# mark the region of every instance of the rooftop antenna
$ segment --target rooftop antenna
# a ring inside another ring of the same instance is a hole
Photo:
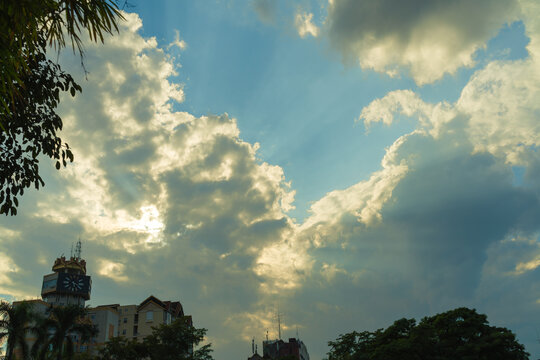
[[[72,242],[71,247],[70,257],[73,258],[74,254],[73,253],[74,248],[73,247],[74,244]]]
[[[298,326],[296,326],[296,338],[299,339]]]
[[[76,245],[75,250],[74,257],[78,260],[82,259],[81,258],[81,248],[82,246],[81,241],[79,236],[79,239]]]
[[[281,323],[279,309],[278,307],[278,315],[277,313],[278,321],[278,340],[281,340]]]
[[[273,320],[275,321],[276,317],[277,318],[278,325],[277,323],[278,330],[278,336],[276,340],[281,340],[281,315],[282,315],[279,310],[279,303],[277,306],[277,312]]]
[[[268,343],[269,337],[269,333],[267,328],[266,333],[266,340]]]
[[[256,339],[252,338],[252,354],[255,354],[255,343],[254,345],[255,340]]]
[[[256,355],[258,351],[257,348],[257,344],[255,344],[255,351]]]

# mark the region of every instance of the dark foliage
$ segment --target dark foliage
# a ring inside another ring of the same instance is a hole
[[[424,318],[418,325],[414,319],[400,319],[386,329],[380,329],[373,332],[354,332],[342,335],[335,340],[328,343],[331,348],[327,360],[421,360],[425,359],[440,360],[460,359],[465,360],[523,360],[528,359],[528,355],[523,346],[517,342],[514,334],[508,329],[489,325],[486,316],[467,308],[460,308],[430,317]]]
[[[25,189],[33,185],[37,189],[45,184],[39,173],[39,162],[38,155],[42,154],[56,160],[56,168],[60,169],[61,165],[65,166],[67,160],[73,161],[73,155],[67,144],[63,143],[57,132],[62,129],[62,120],[55,110],[58,104],[61,91],[68,91],[74,96],[77,91],[82,91],[70,75],[62,72],[59,65],[54,63],[46,58],[44,53],[45,40],[41,39],[42,51],[35,54],[28,62],[29,71],[21,76],[21,83],[17,85],[18,96],[6,100],[10,111],[0,112],[0,118],[5,130],[0,132],[0,214],[13,215],[17,213],[18,200],[17,196],[23,195]]]
[[[6,302],[0,302],[0,342],[7,341],[5,359],[10,360],[14,359],[14,351],[15,347],[18,347],[23,358],[27,359],[29,351],[28,346],[25,340],[26,335],[31,331],[30,323],[35,318],[35,314],[32,311],[31,306],[27,303],[22,303],[18,306],[14,306]]]
[[[0,72],[0,106],[6,111],[9,107],[6,101],[17,96],[22,76],[30,70],[28,60],[42,51],[41,39],[44,39],[48,45],[60,50],[66,46],[66,38],[71,42],[73,50],[77,49],[82,57],[83,53],[81,35],[85,30],[92,41],[103,41],[105,33],[111,33],[118,30],[117,19],[123,19],[118,9],[116,1],[104,0],[1,0],[0,4]]]
[[[144,359],[157,360],[212,360],[211,353],[211,344],[207,344],[197,349],[193,349],[204,340],[206,329],[198,329],[194,327],[184,318],[180,318],[168,325],[162,324],[154,328],[152,334],[144,339],[142,343],[133,340],[131,341],[121,337],[110,340],[100,352],[100,358],[103,360],[140,360]]]
[[[52,350],[57,360],[68,359],[72,359],[74,355],[73,348],[74,350],[73,335],[77,335],[83,343],[86,342],[98,334],[97,328],[89,322],[86,317],[87,311],[85,308],[75,305],[52,307],[50,311],[50,316],[45,326],[51,333],[48,344],[52,345]]]
[[[100,351],[100,360],[144,360],[149,356],[146,344],[141,343],[134,339],[133,340],[129,340],[124,337],[114,337],[107,342],[105,346]]]
[[[58,105],[61,91],[69,91],[73,97],[81,89],[69,74],[62,72],[59,65],[46,57],[46,46],[54,46],[58,51],[66,46],[66,38],[79,53],[82,61],[83,51],[81,34],[86,31],[92,41],[103,41],[104,34],[118,31],[117,20],[122,18],[115,1],[106,0],[3,0],[0,3],[0,214],[16,215],[19,202],[18,197],[23,195],[25,189],[31,186],[38,188],[45,184],[39,172],[38,157],[41,153],[55,160],[57,169],[66,164],[66,160],[73,161],[73,155],[69,148],[56,134],[62,129],[62,120],[55,111]]]

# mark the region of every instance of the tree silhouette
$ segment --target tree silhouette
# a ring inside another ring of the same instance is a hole
[[[117,337],[108,341],[100,351],[100,360],[140,360],[144,359],[157,360],[212,360],[211,351],[212,353],[211,344],[207,344],[194,351],[194,347],[201,343],[204,339],[206,329],[198,329],[192,326],[190,322],[185,318],[180,318],[169,324],[162,324],[157,327],[154,327],[151,335],[147,337],[141,342],[134,340],[128,340],[122,337]]]
[[[87,312],[85,308],[75,305],[68,305],[66,306],[51,307],[49,320],[46,324],[47,329],[51,329],[52,333],[49,341],[52,346],[53,353],[55,354],[57,360],[68,359],[73,359],[73,353],[74,344],[73,337],[77,335],[82,343],[89,340],[98,333],[98,329],[85,318]]]
[[[73,97],[77,91],[81,92],[81,87],[75,83],[70,75],[62,72],[59,65],[46,57],[47,46],[52,46],[59,51],[66,46],[66,39],[72,44],[73,52],[77,49],[81,57],[81,65],[84,52],[81,36],[86,31],[92,41],[104,41],[104,34],[118,31],[117,19],[123,19],[115,1],[107,0],[2,0],[0,4],[0,214],[16,215],[19,202],[17,196],[23,195],[25,189],[33,185],[37,188],[45,183],[39,174],[38,155],[42,154],[55,159],[57,169],[66,164],[66,160],[73,161],[73,155],[67,145],[57,136],[57,132],[62,129],[62,120],[55,111],[59,102],[60,91],[69,91]]]
[[[399,319],[386,329],[380,329],[373,332],[354,332],[342,335],[335,340],[328,343],[331,349],[328,353],[328,360],[419,360],[423,359],[444,360],[456,359],[485,360],[523,360],[528,359],[528,355],[523,346],[517,342],[514,334],[506,328],[489,326],[486,315],[478,314],[475,310],[466,308],[460,308],[422,319],[418,325],[414,319]]]
[[[29,355],[28,346],[26,340],[26,334],[30,331],[32,321],[37,317],[32,311],[30,303],[20,303],[15,306],[6,302],[0,302],[0,340],[7,340],[5,360],[10,360],[14,359],[14,351],[16,346],[20,349],[20,353],[23,359],[27,359]]]

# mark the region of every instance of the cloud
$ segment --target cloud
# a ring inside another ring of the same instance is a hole
[[[178,30],[175,30],[175,36],[173,41],[169,44],[167,48],[169,49],[175,46],[180,50],[185,50],[187,46],[187,44],[184,40],[180,38],[180,34]]]
[[[296,318],[309,319],[309,314],[317,313],[319,319],[307,320],[308,327],[319,328],[330,339],[348,331],[380,328],[403,316],[419,318],[459,306],[474,307],[487,314],[493,324],[511,327],[532,354],[539,351],[537,342],[530,330],[535,325],[531,318],[540,315],[538,287],[539,227],[536,220],[540,214],[538,140],[539,91],[538,86],[538,28],[536,2],[521,2],[527,14],[525,24],[529,38],[529,58],[512,61],[493,61],[475,73],[455,103],[428,103],[410,89],[393,91],[362,109],[359,120],[372,129],[379,121],[390,127],[403,116],[417,120],[414,131],[400,137],[388,148],[380,169],[367,180],[341,190],[334,190],[312,204],[310,216],[299,226],[298,238],[311,245],[306,247],[305,254],[310,260],[310,269],[303,275],[302,285],[296,289],[290,311]],[[515,183],[514,166],[524,167],[524,183]],[[361,215],[366,211],[376,215],[368,217]]]
[[[104,277],[110,278],[114,281],[119,282],[124,282],[129,281],[129,277],[125,274],[125,265],[123,264],[114,262],[109,260],[104,259],[97,261],[98,265],[98,274]]]
[[[6,286],[12,285],[13,283],[10,277],[11,273],[17,273],[20,269],[4,252],[0,252],[0,283]],[[9,291],[4,288],[0,288],[0,292],[5,293]]]
[[[471,67],[474,63],[474,53],[496,34],[501,26],[516,19],[519,9],[517,1],[441,1],[424,0],[412,2],[378,1],[333,0],[329,2],[326,29],[331,45],[341,53],[346,61],[357,61],[362,68],[383,72],[393,76],[398,75],[403,69],[407,70],[419,85],[434,82],[447,73],[452,74],[460,67]]]
[[[382,99],[377,99],[372,102],[361,111],[358,121],[362,121],[368,130],[373,123],[380,122],[390,126],[394,120],[394,115],[396,113],[410,117],[416,117],[420,123],[423,129],[429,131],[432,136],[438,136],[441,127],[456,117],[456,111],[452,109],[448,103],[444,102],[436,104],[430,104],[425,102],[416,94],[410,90],[398,90],[387,93]]]
[[[319,33],[319,28],[312,22],[313,14],[304,12],[298,12],[295,16],[295,22],[294,20],[295,27],[298,33],[301,38],[305,38],[306,36],[310,35],[314,37],[318,37]]]
[[[192,314],[198,327],[211,328],[210,337],[225,340],[230,332],[229,314],[239,313],[258,303],[261,288],[266,281],[254,271],[263,249],[274,243],[281,243],[294,225],[285,212],[293,207],[294,195],[281,168],[258,159],[258,144],[243,142],[235,119],[226,114],[197,117],[187,113],[173,111],[173,104],[184,100],[182,86],[167,80],[176,74],[174,59],[159,48],[155,39],[139,36],[142,21],[136,14],[127,14],[119,34],[106,39],[105,45],[87,43],[85,63],[89,80],[84,79],[78,60],[70,54],[63,54],[61,59],[64,69],[76,76],[85,94],[74,98],[63,97],[59,110],[65,125],[61,135],[75,153],[75,163],[58,172],[42,164],[46,186],[43,192],[29,191],[21,202],[20,216],[1,222],[4,272],[6,276],[0,279],[0,293],[34,298],[39,296],[41,277],[49,272],[53,261],[79,237],[83,240],[83,256],[88,262],[88,271],[93,277],[92,304],[109,303],[137,304],[150,294],[166,299],[182,301],[186,312]],[[235,338],[230,341],[217,341],[219,354],[235,354],[239,340]]]
[[[373,129],[381,122],[390,127],[403,116],[417,119],[416,129],[399,137],[388,147],[377,171],[347,188],[334,190],[312,203],[310,215],[303,223],[297,224],[285,213],[294,206],[294,191],[282,168],[259,159],[259,146],[242,140],[236,120],[227,114],[196,117],[190,113],[174,111],[172,103],[184,100],[181,86],[168,81],[177,67],[154,39],[140,37],[141,19],[129,13],[120,34],[106,40],[106,45],[87,44],[88,81],[82,80],[83,94],[73,99],[62,98],[61,109],[65,125],[62,135],[74,150],[76,163],[59,172],[43,164],[46,188],[25,194],[18,217],[0,220],[1,263],[8,275],[0,278],[0,292],[21,297],[38,297],[42,275],[48,273],[53,260],[80,235],[93,283],[92,305],[117,302],[136,304],[151,293],[163,299],[180,300],[198,327],[207,327],[219,358],[238,358],[239,350],[253,336],[274,335],[277,309],[283,314],[283,336],[295,336],[297,326],[312,355],[327,352],[326,342],[347,331],[375,330],[403,316],[418,318],[459,306],[471,306],[487,313],[492,323],[513,328],[532,350],[537,340],[527,338],[527,329],[540,314],[538,284],[540,192],[540,160],[536,152],[538,141],[538,29],[533,2],[520,5],[531,7],[525,20],[530,57],[523,60],[493,62],[476,72],[456,103],[428,103],[411,90],[396,90],[363,108],[358,119]],[[432,6],[412,15],[416,22],[395,24],[382,32],[391,37],[403,29],[415,34],[436,12]],[[478,7],[482,4],[447,3],[437,5],[444,10],[443,24],[449,24],[457,5]],[[69,72],[80,75],[78,60],[67,55],[61,60]],[[523,184],[515,185],[513,169],[516,164],[525,168]],[[472,37],[464,43],[480,45],[488,35]],[[461,37],[471,31],[467,12]],[[493,29],[481,20],[477,26],[486,34]],[[443,66],[429,76],[436,77],[449,70]],[[488,18],[505,6],[499,4],[488,12]],[[349,3],[330,3],[336,9]],[[409,45],[420,46],[412,36]],[[449,58],[451,68],[460,62]]]

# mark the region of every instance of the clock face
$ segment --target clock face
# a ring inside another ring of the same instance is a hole
[[[64,288],[74,292],[80,291],[83,287],[84,285],[84,279],[81,277],[74,275],[68,275],[64,278],[63,282]]]
[[[57,286],[55,291],[59,293],[81,296],[88,300],[90,296],[91,288],[91,277],[83,274],[71,273],[58,273],[58,279]]]

